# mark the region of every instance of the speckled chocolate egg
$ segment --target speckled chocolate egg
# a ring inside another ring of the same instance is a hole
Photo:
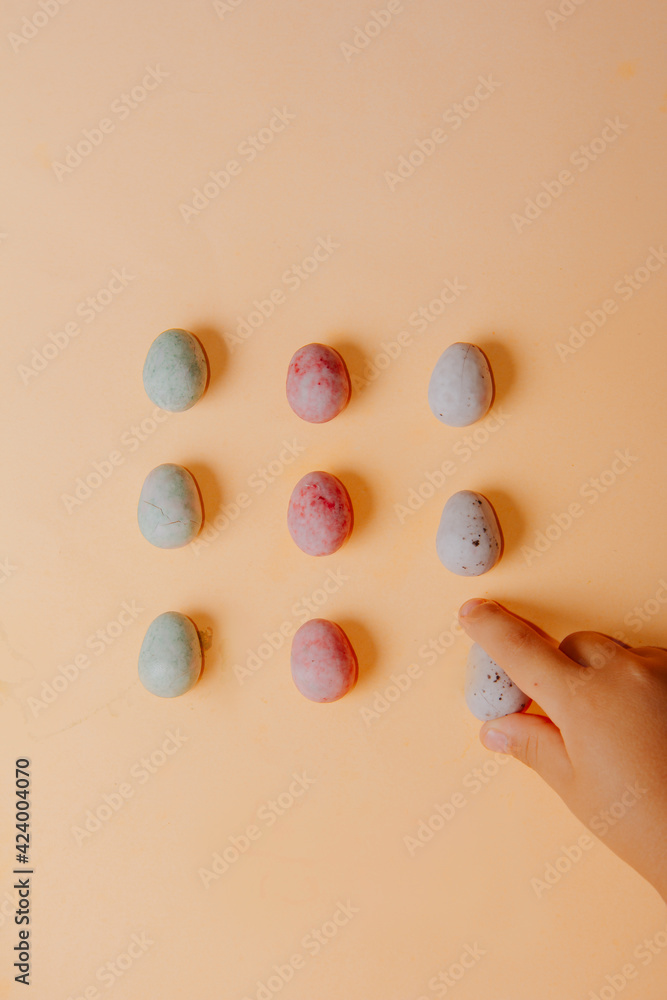
[[[436,537],[436,552],[443,565],[452,572],[464,576],[478,576],[490,570],[500,558],[502,543],[501,529],[493,507],[485,497],[475,492],[464,490],[453,494],[445,503]]]
[[[173,548],[185,545],[197,535],[202,524],[203,514],[201,502],[195,481],[191,473],[180,465],[166,463],[153,469],[145,479],[138,504],[138,525],[144,537],[155,546],[163,548]]]
[[[202,652],[198,632],[190,619],[178,612],[165,612],[153,620],[146,633],[139,653],[138,672],[141,683],[152,694],[162,697],[175,697],[181,695],[194,686],[200,675],[202,664]]]
[[[335,701],[344,696],[356,682],[358,669],[355,653],[343,629],[335,623],[324,619],[315,618],[305,623],[294,634],[291,651],[291,674],[297,689],[309,700],[322,703]]]
[[[350,398],[350,381],[348,372],[342,357],[334,348],[318,343],[311,343],[296,351],[289,364],[286,385],[287,400],[293,411],[304,420],[313,423],[321,423],[329,421],[343,410]]]
[[[488,412],[493,396],[493,382],[490,367],[485,355],[476,345],[465,343],[454,343],[447,348],[438,360],[433,370],[428,387],[428,402],[433,413],[442,423],[457,427],[466,426],[478,420]]]
[[[465,697],[468,707],[475,717],[483,721],[496,719],[509,714],[523,711],[532,700],[514,684],[507,674],[476,642],[471,648],[468,657],[465,678]]]
[[[289,533],[299,548],[309,555],[318,556],[331,554],[341,547],[351,533],[353,520],[352,504],[346,488],[334,475],[321,471],[314,471],[304,476],[295,486],[289,502],[287,519]]]
[[[179,412],[189,409],[198,401],[204,392],[208,376],[208,362],[200,342],[188,331],[180,329],[169,329],[160,334],[151,344],[143,368],[143,382],[147,394],[154,403],[166,411]]]

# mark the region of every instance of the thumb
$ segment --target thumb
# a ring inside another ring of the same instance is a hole
[[[486,748],[495,752],[508,753],[534,770],[559,794],[563,792],[567,783],[573,774],[573,768],[560,731],[552,721],[542,715],[522,713],[513,713],[485,724],[480,731],[480,739]]]

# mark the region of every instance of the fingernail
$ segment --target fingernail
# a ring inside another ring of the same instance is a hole
[[[472,612],[481,605],[488,603],[485,599],[476,598],[468,601],[462,606],[459,612],[459,617],[466,617],[470,618],[473,617]]]
[[[505,733],[501,731],[493,729],[489,729],[483,734],[482,739],[483,745],[490,750],[502,753],[507,753],[509,745],[508,739]]]

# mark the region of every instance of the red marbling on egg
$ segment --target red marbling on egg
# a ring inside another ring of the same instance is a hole
[[[329,421],[344,409],[350,397],[350,381],[346,366],[341,356],[335,349],[319,343],[313,343],[300,348],[293,356],[289,365],[286,384],[287,399],[294,412],[301,418],[309,422],[320,423]]]
[[[351,500],[345,487],[334,475],[321,471],[314,471],[304,476],[295,486],[289,502],[287,519],[289,534],[300,549],[310,555],[318,556],[332,554],[347,540],[352,529],[353,515]]]
[[[335,623],[324,619],[317,618],[306,622],[298,629],[293,638],[291,652],[291,671],[293,680],[300,693],[310,700],[321,703],[335,701],[344,696],[355,684],[358,672],[357,659],[348,638],[342,628]]]

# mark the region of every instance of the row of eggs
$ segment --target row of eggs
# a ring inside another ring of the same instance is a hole
[[[493,381],[489,364],[483,352],[473,344],[456,343],[449,346],[437,361],[428,385],[428,401],[433,414],[442,422],[451,426],[467,426],[484,416],[490,407],[493,396]],[[209,370],[207,357],[199,340],[186,330],[169,329],[158,336],[150,346],[143,368],[143,383],[149,399],[166,411],[181,412],[191,408],[203,396],[208,380]],[[343,358],[333,347],[312,342],[296,351],[289,362],[286,383],[286,395],[290,406],[301,419],[313,423],[327,423],[344,409],[350,398],[350,378]]]
[[[326,619],[316,618],[304,623],[293,636],[290,662],[292,678],[297,689],[310,701],[324,703],[339,700],[355,685],[358,675],[358,660],[347,635],[339,625]],[[191,689],[199,679],[203,664],[201,641],[194,622],[182,613],[172,611],[163,613],[153,620],[146,633],[139,654],[138,672],[141,683],[152,694],[162,697],[177,697]],[[465,699],[472,713],[480,720],[490,720],[510,713],[523,711],[531,701],[476,642],[469,651],[465,680]]]
[[[451,496],[444,507],[436,537],[436,552],[446,569],[463,576],[482,575],[496,564],[502,552],[502,534],[494,509],[483,495],[465,489]],[[296,485],[290,498],[287,521],[289,533],[301,550],[317,557],[333,553],[349,538],[353,523],[352,503],[343,483],[330,473],[317,471],[305,475]],[[314,618],[297,630],[292,643],[291,670],[296,687],[309,699],[322,702],[338,700],[354,685],[358,673],[356,656],[346,635],[336,623]],[[141,533],[154,545],[167,549],[185,545],[198,534],[204,517],[194,477],[182,467],[169,462],[154,469],[145,480],[139,501],[138,518]],[[439,357],[428,385],[428,403],[435,416],[448,426],[465,427],[487,414],[493,398],[493,380],[487,358],[475,344],[454,343]],[[164,409],[179,413],[192,407],[204,393],[208,379],[208,361],[199,340],[185,330],[167,330],[152,343],[143,370],[144,386],[151,400]],[[201,671],[202,657],[198,634],[191,620],[177,612],[168,612],[153,620],[140,651],[139,674],[143,684],[153,693],[168,697],[182,694],[196,683]],[[312,343],[296,351],[288,366],[286,393],[291,408],[300,418],[313,423],[329,422],[344,409],[350,399],[350,379],[342,355],[327,345]],[[468,657],[465,688],[467,704],[476,717],[486,719],[522,710],[530,701],[492,659],[475,643]]]
[[[293,636],[291,652],[291,674],[297,689],[309,700],[322,703],[338,700],[355,685],[358,674],[357,658],[346,634],[340,626],[325,619],[315,618],[304,623]],[[201,674],[203,663],[201,640],[194,622],[183,613],[170,611],[156,617],[147,630],[139,653],[138,672],[141,683],[150,693],[162,697],[176,697],[185,693],[195,685]]]
[[[166,462],[150,471],[141,489],[137,513],[140,531],[147,540],[158,548],[175,548],[184,546],[196,537],[202,527],[203,513],[199,490],[192,474],[181,465]],[[451,495],[444,507],[436,537],[436,551],[444,567],[459,575],[468,576],[481,575],[493,567],[501,556],[502,535],[494,509],[485,497],[473,491],[464,490]],[[353,525],[353,509],[349,494],[343,483],[333,474],[319,470],[308,473],[299,480],[292,492],[288,505],[287,522],[289,532],[296,545],[308,555],[323,556],[335,553],[350,536]]]

